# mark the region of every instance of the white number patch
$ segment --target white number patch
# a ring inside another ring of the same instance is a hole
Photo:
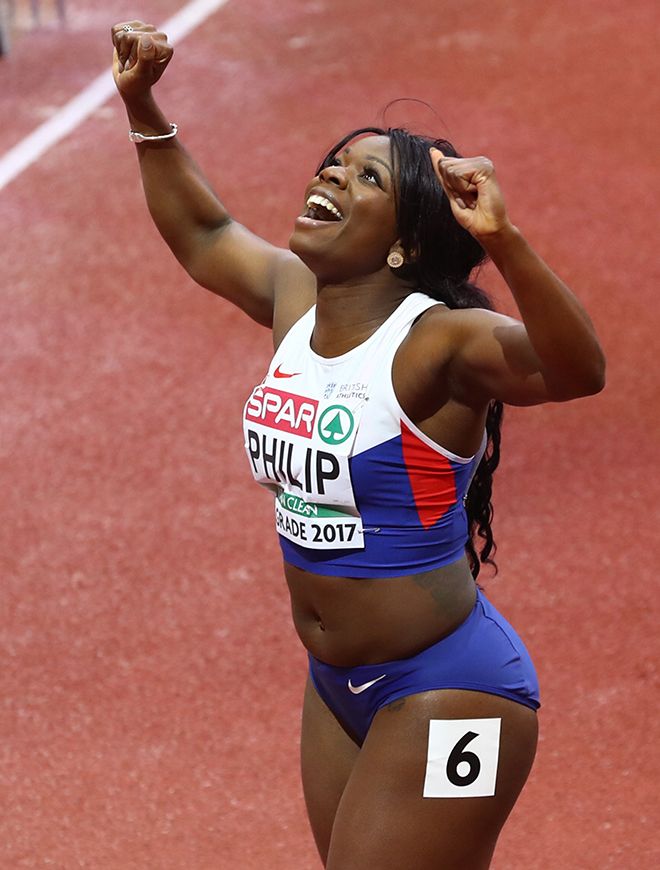
[[[495,791],[499,753],[501,718],[484,719],[430,720],[427,760],[423,798],[493,796]]]
[[[299,496],[288,493],[280,493],[275,501],[276,528],[280,535],[304,547],[312,549],[363,549],[365,545],[362,521],[359,516],[355,517],[347,513],[335,510],[326,506],[304,502]]]

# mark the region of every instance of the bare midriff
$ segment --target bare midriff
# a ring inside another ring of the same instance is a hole
[[[449,634],[465,620],[474,606],[477,589],[465,558],[455,563],[427,572],[393,578],[363,579],[325,576],[309,572],[285,563],[285,574],[290,591],[293,620],[300,639],[309,652],[321,661],[340,667],[349,667],[395,660],[412,656]]]

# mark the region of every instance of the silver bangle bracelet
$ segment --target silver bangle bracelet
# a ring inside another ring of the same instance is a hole
[[[159,141],[170,139],[177,135],[178,127],[176,123],[170,123],[170,127],[171,129],[169,133],[158,135],[151,135],[145,134],[132,130],[129,131],[129,140],[137,144],[144,142]]]

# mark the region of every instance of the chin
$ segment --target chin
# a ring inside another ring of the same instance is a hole
[[[294,229],[288,241],[288,247],[291,252],[298,256],[307,267],[314,271],[312,262],[313,258],[309,250],[309,246],[306,246],[304,239],[301,239],[300,234]]]

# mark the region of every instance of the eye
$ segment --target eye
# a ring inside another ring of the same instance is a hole
[[[378,186],[382,188],[383,187],[381,177],[378,171],[374,168],[370,166],[365,166],[360,176],[366,179],[371,183],[374,183]]]

